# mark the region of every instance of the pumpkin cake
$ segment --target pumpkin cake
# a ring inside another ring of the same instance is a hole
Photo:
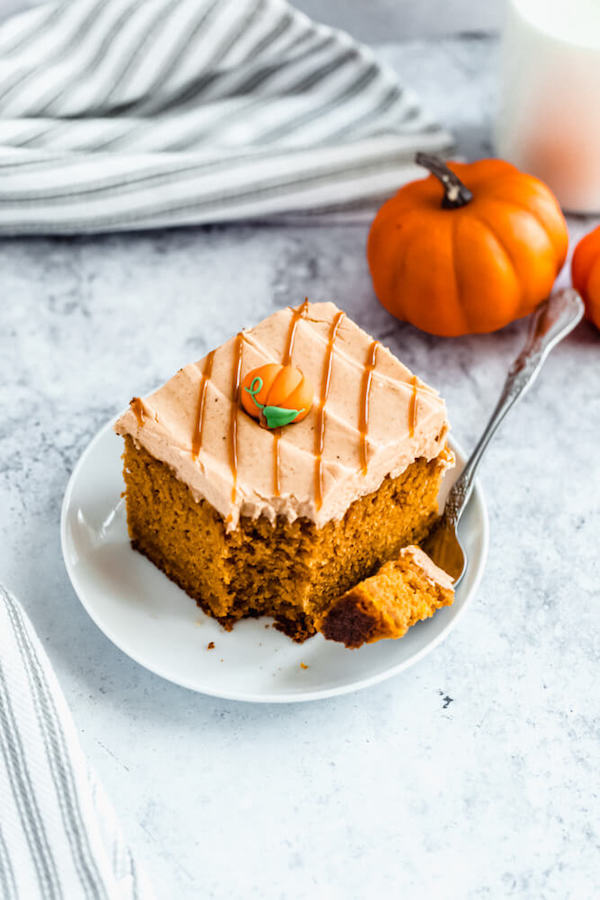
[[[326,638],[344,643],[347,648],[354,648],[386,638],[400,638],[416,623],[432,616],[437,609],[452,604],[454,597],[453,582],[450,576],[436,565],[421,549],[415,546],[409,546],[401,550],[397,558],[384,564],[374,575],[357,584],[331,605],[319,623],[319,629]]]
[[[426,535],[437,514],[437,495],[443,473],[454,462],[447,444],[448,426],[444,401],[332,303],[303,303],[300,307],[280,309],[252,329],[240,332],[197,363],[186,365],[161,388],[142,400],[136,397],[114,427],[125,439],[124,474],[128,528],[133,547],[146,556],[227,629],[244,617],[268,615],[292,638],[299,642],[314,634],[323,614],[340,595]]]

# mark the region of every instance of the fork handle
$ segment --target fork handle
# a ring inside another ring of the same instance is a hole
[[[498,402],[480,438],[462,472],[450,491],[443,513],[456,526],[471,495],[477,470],[487,447],[502,421],[513,406],[527,391],[536,379],[549,352],[576,327],[585,312],[581,296],[571,287],[555,292],[538,306],[531,318],[529,333],[525,346],[510,368]]]

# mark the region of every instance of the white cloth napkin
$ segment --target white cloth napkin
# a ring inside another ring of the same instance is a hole
[[[204,223],[287,214],[314,214],[373,205],[421,172],[412,162],[416,150],[448,152],[451,136],[426,117],[414,95],[366,48],[341,31],[316,24],[282,0],[65,0],[46,4],[12,18],[0,26],[0,233],[74,233]]]
[[[113,810],[103,790],[90,770],[81,749],[72,719],[47,657],[28,618],[15,598],[0,586],[0,898],[6,900],[150,900],[152,893],[129,848],[123,841]]]

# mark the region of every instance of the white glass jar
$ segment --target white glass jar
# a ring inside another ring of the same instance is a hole
[[[496,129],[496,147],[498,155],[546,182],[556,194],[563,208],[573,212],[600,213],[600,0],[509,0],[502,45],[500,105]]]

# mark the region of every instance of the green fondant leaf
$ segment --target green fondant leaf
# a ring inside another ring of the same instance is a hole
[[[264,406],[263,412],[268,428],[273,428],[282,427],[293,422],[302,410],[289,409],[273,406]]]

